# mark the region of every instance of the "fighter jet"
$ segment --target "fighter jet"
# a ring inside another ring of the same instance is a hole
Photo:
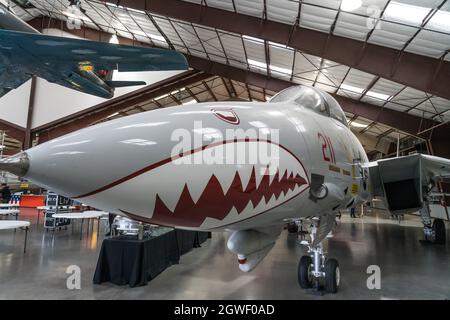
[[[308,255],[301,257],[298,269],[298,281],[302,288],[323,289],[332,293],[337,292],[340,280],[339,261],[326,257],[322,244],[333,229],[336,213],[380,196],[389,212],[411,213],[420,210],[430,239],[442,238],[445,234],[442,219],[431,226],[430,204],[432,206],[431,194],[438,189],[439,179],[450,175],[450,160],[421,154],[369,162],[361,144],[347,125],[345,114],[335,99],[329,94],[318,89],[305,86],[294,86],[279,93],[267,102],[211,102],[153,110],[117,119],[86,128],[39,145],[6,159],[1,160],[0,167],[50,190],[100,209],[141,221],[183,229],[209,231],[230,231],[228,247],[237,257],[240,269],[245,272],[252,270],[270,251],[287,222],[306,221],[311,233],[309,238],[302,243],[308,248]]]
[[[153,48],[136,47],[83,40],[43,35],[16,16],[1,0],[0,5],[0,97],[23,84],[34,75],[56,84],[85,93],[108,99],[114,96],[114,88],[127,86],[146,85],[144,81],[112,81],[113,70],[127,72],[173,70],[183,70],[188,68],[185,56],[175,51]]]

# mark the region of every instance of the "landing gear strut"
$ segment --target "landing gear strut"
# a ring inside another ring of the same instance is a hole
[[[301,288],[306,289],[312,289],[312,293],[317,294],[323,294],[323,289],[328,293],[337,293],[340,281],[340,271],[338,261],[335,259],[326,259],[325,252],[324,253],[322,242],[317,245],[313,246],[314,238],[317,232],[316,226],[313,226],[311,233],[311,243],[305,240],[301,241],[301,244],[307,246],[309,255],[302,256],[299,262],[298,269],[298,282]],[[325,280],[321,284],[321,278]]]

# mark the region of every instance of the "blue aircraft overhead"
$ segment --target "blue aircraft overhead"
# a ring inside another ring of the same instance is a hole
[[[104,98],[112,98],[114,94],[114,88],[119,87],[142,85],[147,83],[140,81],[112,81],[112,72],[116,70],[124,72],[149,71],[184,70],[188,67],[185,57],[179,52],[163,49],[138,47],[43,35],[20,19],[7,7],[0,3],[0,97],[27,81],[34,75],[65,87],[89,94]]]

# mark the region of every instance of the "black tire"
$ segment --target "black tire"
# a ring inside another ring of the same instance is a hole
[[[446,240],[446,230],[444,221],[440,219],[435,219],[432,226],[433,231],[434,235],[434,239],[433,243],[436,244],[445,244]]]
[[[325,264],[325,291],[329,293],[337,293],[340,281],[340,271],[338,261],[335,259],[328,259]]]
[[[298,231],[298,225],[294,222],[292,222],[288,224],[288,232],[291,233],[297,233]]]
[[[302,256],[299,262],[298,267],[298,282],[301,288],[306,289],[311,288],[312,286],[312,277],[311,273],[312,263],[312,258],[309,256]]]

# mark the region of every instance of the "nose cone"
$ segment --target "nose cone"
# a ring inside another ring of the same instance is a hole
[[[30,162],[28,156],[26,152],[21,152],[11,157],[5,158],[0,160],[0,170],[2,170],[7,171],[20,177],[22,177],[26,175],[28,171],[30,166]]]

